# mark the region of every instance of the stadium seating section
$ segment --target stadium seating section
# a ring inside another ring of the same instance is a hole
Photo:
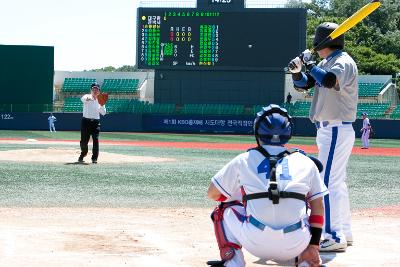
[[[97,80],[93,79],[85,78],[65,78],[64,83],[62,87],[62,91],[66,93],[85,93],[90,91],[90,85]]]
[[[359,103],[357,109],[357,117],[360,118],[362,113],[366,112],[370,118],[383,118],[385,117],[385,113],[388,109],[390,105],[389,103]],[[301,101],[297,101],[293,104],[295,105],[290,104],[289,108],[287,103],[283,106],[288,110],[290,115],[294,117],[308,117],[309,115],[309,111],[311,106],[311,102]]]
[[[311,106],[311,102],[301,101],[296,101],[290,111],[289,114],[294,117],[308,117],[309,115],[309,111]]]
[[[380,92],[383,88],[384,83],[359,83],[359,96],[362,97],[373,97],[378,96]]]
[[[382,83],[359,83],[359,97],[377,97],[383,88],[384,84]],[[314,88],[311,88],[308,94],[311,96],[313,96],[314,92]]]
[[[80,98],[72,97],[67,97],[69,98],[65,98],[64,103],[64,112],[82,112],[83,103],[81,102]]]
[[[102,91],[110,93],[134,93],[138,90],[139,80],[137,79],[105,79],[102,85]],[[92,83],[96,81],[95,79],[83,78],[65,78],[63,86],[62,91],[66,93],[81,93],[88,92]]]
[[[136,99],[133,99],[129,101],[128,112],[137,113],[143,113],[164,114],[171,114],[175,113],[176,104],[169,104],[165,103],[161,104],[161,103],[152,104],[146,101],[140,101]]]
[[[167,114],[171,114],[175,112],[175,104],[153,104],[146,102],[140,101],[136,99],[116,99],[110,98],[106,105],[107,113],[120,112],[144,113]],[[83,105],[79,97],[67,97],[64,102],[64,112],[82,112]]]
[[[290,103],[284,103],[280,104],[280,107],[282,107],[286,109],[288,111],[289,115],[292,115],[293,107],[294,109],[294,104]],[[254,105],[252,111],[252,112],[255,116],[259,111],[261,111],[262,108],[266,106],[267,105]]]
[[[390,104],[388,103],[359,103],[357,107],[357,117],[360,118],[363,112],[366,112],[367,113],[369,118],[383,118],[385,117],[385,113],[388,109],[390,106]]]
[[[164,104],[158,103],[154,104],[136,99],[118,99],[110,98],[106,105],[108,113],[117,112],[145,113],[162,114],[175,114],[178,112],[182,114],[196,114],[219,115],[235,115],[246,114],[244,105],[214,104],[186,104],[178,111],[177,112],[175,104]],[[359,103],[357,109],[357,118],[360,118],[362,113],[366,112],[370,118],[385,118],[387,112],[390,106],[390,103]],[[280,105],[285,108],[286,108],[292,117],[308,117],[311,104],[311,102],[305,101],[297,101],[293,104],[285,103]],[[82,112],[82,103],[79,97],[66,97],[64,104],[64,112]],[[400,119],[400,105],[390,114],[390,118],[396,119]],[[263,105],[254,105],[247,113],[251,113],[254,115],[262,109]]]
[[[183,114],[205,114],[226,115],[234,115],[243,114],[245,109],[244,105],[224,104],[185,104],[182,109],[181,112]]]
[[[390,116],[390,118],[395,119],[400,119],[400,105],[398,105],[393,111]]]
[[[102,86],[102,90],[109,93],[133,93],[137,91],[139,83],[139,79],[105,79]]]

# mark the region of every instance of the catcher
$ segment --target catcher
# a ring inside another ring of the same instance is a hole
[[[239,155],[228,163],[213,177],[208,190],[208,198],[220,202],[211,215],[221,258],[221,261],[209,261],[208,264],[215,267],[245,267],[245,262],[242,247],[254,255],[262,259],[287,260],[293,259],[298,256],[299,264],[313,267],[320,266],[319,245],[324,219],[324,211],[323,198],[328,192],[320,177],[319,173],[322,169],[322,165],[317,159],[306,156],[303,152],[295,149],[286,149],[284,146],[292,136],[292,121],[286,110],[275,104],[264,108],[258,113],[254,123],[254,130],[257,146]],[[308,203],[311,209],[310,216],[308,216]]]
[[[100,93],[100,85],[97,83],[93,83],[91,86],[91,94],[86,94],[80,99],[83,103],[83,115],[81,123],[81,138],[80,143],[81,153],[78,160],[79,163],[84,163],[84,158],[88,152],[88,143],[91,135],[92,136],[93,144],[92,158],[91,159],[93,164],[96,164],[97,162],[99,151],[99,143],[98,138],[100,131],[100,114],[104,116],[106,113],[105,103],[107,102],[108,98],[108,94],[104,93]]]

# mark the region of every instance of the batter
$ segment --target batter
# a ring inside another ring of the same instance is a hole
[[[306,49],[300,56],[292,60],[289,65],[295,88],[305,91],[315,86],[315,90],[310,111],[310,120],[316,125],[317,131],[316,142],[319,150],[318,159],[324,164],[324,170],[321,176],[330,193],[324,198],[326,220],[324,228],[324,238],[321,243],[320,251],[345,251],[348,245],[352,245],[353,239],[351,228],[351,219],[348,189],[345,181],[347,176],[346,171],[348,162],[355,140],[355,134],[352,124],[356,118],[358,95],[358,70],[355,62],[346,52],[342,51],[344,47],[344,36],[342,35],[322,45],[317,52],[323,60],[317,65],[310,51]],[[334,23],[325,22],[317,27],[313,45],[316,46],[339,26]],[[306,72],[302,72],[302,65],[305,65]]]

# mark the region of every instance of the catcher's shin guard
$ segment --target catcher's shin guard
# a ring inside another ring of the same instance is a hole
[[[212,220],[214,225],[214,229],[218,245],[220,252],[221,261],[208,261],[207,264],[215,267],[220,266],[224,266],[223,264],[234,257],[236,249],[240,249],[241,247],[240,245],[230,242],[226,238],[226,237],[223,225],[223,218],[224,210],[229,207],[236,205],[241,205],[240,202],[235,201],[233,202],[222,203],[215,208],[211,215]]]

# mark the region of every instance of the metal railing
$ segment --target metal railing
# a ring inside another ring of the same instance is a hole
[[[0,112],[53,112],[53,104],[0,104]]]
[[[378,98],[378,102],[383,103],[391,103],[391,106],[397,106],[399,98],[396,86],[392,83],[388,83],[385,88],[379,93]]]

